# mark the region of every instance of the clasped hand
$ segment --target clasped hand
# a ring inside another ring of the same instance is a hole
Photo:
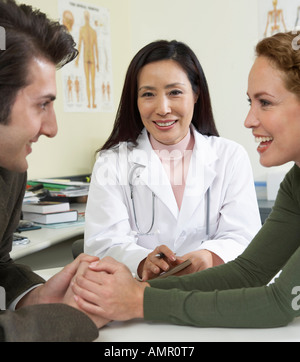
[[[92,263],[82,262],[79,267],[76,274],[72,280],[69,288],[64,298],[64,302],[85,312],[96,324],[99,328],[106,324],[111,320],[117,320],[122,321],[137,318],[143,318],[143,300],[145,287],[150,286],[146,283],[141,283],[134,279],[129,269],[124,265],[109,257],[106,257],[100,261]]]
[[[21,299],[17,305],[17,309],[30,305],[40,304],[59,303],[67,304],[77,309],[80,309],[76,302],[76,296],[74,297],[71,286],[74,284],[74,279],[81,276],[91,263],[99,261],[98,257],[82,254],[69,264],[45,283],[37,287],[28,293]],[[91,314],[84,310],[81,311],[85,312],[91,318],[99,329],[109,321],[99,315]]]

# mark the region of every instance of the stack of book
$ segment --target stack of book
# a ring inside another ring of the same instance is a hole
[[[47,189],[49,193],[52,197],[61,197],[70,198],[86,196],[88,195],[89,187],[89,183],[87,182],[76,181],[72,181],[68,179],[38,179],[34,180],[28,181],[28,185],[33,187],[40,186],[44,189]]]
[[[60,223],[73,222],[78,220],[78,214],[77,210],[71,210],[69,202],[58,202],[41,201],[35,202],[23,203],[22,207],[23,219],[29,221],[45,225],[52,224]]]

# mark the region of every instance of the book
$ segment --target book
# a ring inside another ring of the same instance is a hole
[[[70,204],[67,202],[60,202],[42,201],[38,201],[40,202],[35,202],[23,203],[22,208],[22,212],[27,212],[40,213],[44,214],[45,213],[56,212],[69,211],[70,209]]]
[[[23,212],[23,219],[28,221],[32,221],[36,223],[43,224],[51,224],[60,223],[73,222],[78,220],[78,211],[76,210],[69,210],[69,211],[50,213],[39,213],[27,212]]]
[[[32,187],[35,187],[42,184],[44,189],[48,190],[49,194],[54,197],[74,197],[87,196],[88,194],[90,184],[88,182],[74,181],[59,179],[39,179],[37,180],[28,181],[27,184]]]

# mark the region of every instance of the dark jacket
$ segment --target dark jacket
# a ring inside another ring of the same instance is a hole
[[[98,330],[92,320],[83,313],[69,306],[60,304],[46,304],[22,308],[16,311],[0,311],[0,341],[92,341],[98,337]],[[7,306],[21,294],[33,286],[45,282],[43,279],[36,274],[28,267],[16,263],[12,261],[9,254],[12,248],[13,234],[19,223],[23,198],[25,190],[27,177],[26,173],[21,174],[9,171],[0,167],[0,286],[4,288],[6,293],[6,304]]]

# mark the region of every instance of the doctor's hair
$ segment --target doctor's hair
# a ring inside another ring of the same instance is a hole
[[[187,75],[192,87],[194,93],[197,97],[197,101],[194,107],[192,122],[198,132],[204,135],[211,136],[219,136],[214,120],[209,91],[207,81],[202,68],[198,59],[194,52],[184,43],[173,40],[173,41],[160,40],[151,43],[142,48],[133,58],[128,68],[118,109],[113,129],[111,134],[106,142],[99,151],[111,148],[115,146],[120,142],[131,142],[136,145],[136,141],[144,126],[141,119],[137,104],[138,90],[138,75],[142,68],[147,64],[164,60],[171,60],[175,61],[180,65]]]
[[[278,33],[270,37],[265,38],[258,43],[256,47],[256,55],[259,56],[266,57],[274,67],[283,73],[283,79],[287,90],[295,94],[300,100],[300,45],[298,44],[300,37],[300,31],[291,31],[293,32]]]
[[[28,70],[30,64],[33,59],[39,58],[52,62],[58,69],[77,57],[78,52],[75,48],[75,43],[72,37],[64,26],[47,18],[45,14],[27,5],[17,5],[14,0],[0,0],[0,26],[5,29],[5,40],[6,46],[4,50],[0,50],[0,124],[9,124],[11,109],[15,101],[18,91],[30,84],[31,79],[31,75]]]

